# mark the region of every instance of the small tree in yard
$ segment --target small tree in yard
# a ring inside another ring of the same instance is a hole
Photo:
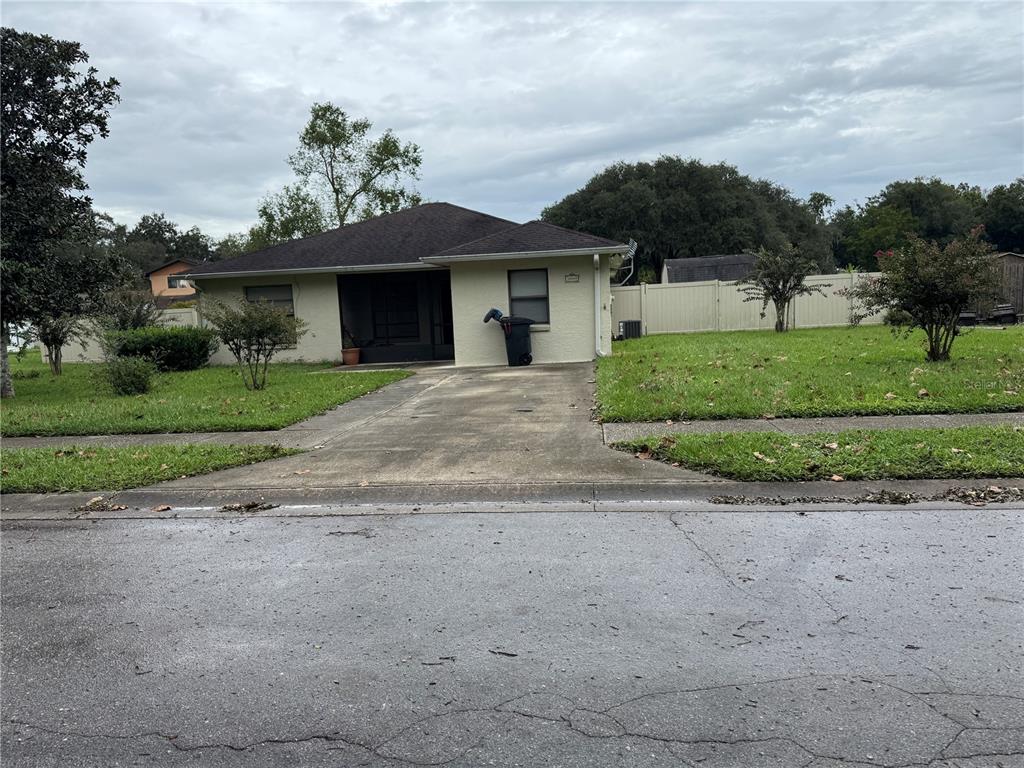
[[[907,245],[899,249],[877,253],[882,276],[865,281],[844,292],[854,300],[862,317],[885,311],[894,316],[906,318],[906,324],[893,330],[908,332],[917,327],[925,331],[927,342],[927,359],[932,362],[949,360],[951,347],[958,332],[957,323],[962,311],[982,307],[998,299],[1000,292],[1000,274],[992,246],[982,240],[983,228],[977,227],[966,237],[954,240],[944,247],[910,233]]]
[[[210,300],[203,304],[202,313],[206,320],[212,325],[220,339],[235,357],[246,388],[250,390],[262,390],[266,385],[268,366],[275,354],[282,349],[295,346],[298,340],[305,332],[305,322],[264,301],[254,302],[240,299],[232,304]]]
[[[62,348],[74,339],[83,335],[85,330],[82,318],[71,315],[58,315],[58,316],[42,318],[35,324],[35,334],[45,347],[51,373],[56,376],[62,374]]]
[[[762,305],[760,316],[764,319],[769,302],[774,305],[776,313],[775,332],[788,331],[787,309],[796,296],[822,292],[828,285],[809,286],[804,283],[805,277],[818,271],[818,262],[814,257],[802,256],[797,248],[787,243],[779,247],[770,249],[763,247],[759,249],[751,275],[741,281],[739,290],[746,295],[745,301],[760,301]]]

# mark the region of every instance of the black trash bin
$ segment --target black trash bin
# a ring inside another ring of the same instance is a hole
[[[535,322],[531,319],[514,316],[505,316],[499,320],[505,336],[507,357],[509,366],[524,366],[532,363],[532,353],[530,333],[530,326]]]

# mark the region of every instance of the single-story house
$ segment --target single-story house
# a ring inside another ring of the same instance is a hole
[[[224,261],[199,265],[188,275],[205,298],[268,300],[306,320],[308,330],[295,349],[280,354],[282,360],[339,360],[344,339],[352,338],[362,350],[361,363],[452,360],[458,365],[505,365],[504,335],[495,323],[484,325],[483,318],[491,307],[536,321],[530,330],[535,363],[588,361],[611,352],[610,271],[628,250],[628,245],[538,221],[521,224],[444,202],[427,203]],[[231,362],[222,348],[213,362]]]
[[[145,277],[149,280],[151,292],[161,306],[169,305],[175,302],[192,300],[195,296],[196,290],[193,284],[184,275],[197,266],[197,262],[178,258],[166,262],[146,273]]]
[[[703,257],[666,259],[663,264],[661,283],[685,283],[715,280],[724,281],[736,281],[746,278],[752,271],[756,258],[755,254],[729,254]]]

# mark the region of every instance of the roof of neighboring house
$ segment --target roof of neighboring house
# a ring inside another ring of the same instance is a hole
[[[173,265],[180,264],[190,267],[196,266],[198,262],[192,260],[180,258],[175,258],[165,262],[145,273],[144,276],[148,277],[156,272]]]
[[[228,260],[203,265],[196,275],[217,275],[244,272],[298,271],[344,267],[369,267],[419,263],[419,258],[516,226],[514,222],[447,203],[428,203],[348,225],[313,236],[290,241]]]
[[[607,249],[621,249],[625,247],[619,242],[535,220],[521,225],[512,227],[470,242],[464,243],[428,257],[429,260],[443,260],[458,257],[489,255],[503,255],[574,251],[599,251]]]
[[[534,254],[580,250],[600,252],[626,249],[621,243],[537,221],[521,224],[447,203],[425,204],[352,224],[320,234],[287,242],[222,262],[204,263],[190,274],[196,277],[214,277],[251,273],[361,270],[370,271],[392,267],[426,266],[436,258],[440,264],[449,259],[480,255],[515,254]]]
[[[667,282],[672,283],[695,282],[711,280],[739,280],[748,276],[752,269],[756,259],[756,254],[727,254],[703,257],[668,259],[664,262],[667,273]]]

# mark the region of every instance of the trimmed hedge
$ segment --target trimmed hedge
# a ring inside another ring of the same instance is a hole
[[[150,360],[162,371],[183,371],[199,369],[205,366],[219,345],[216,334],[210,329],[188,326],[172,327],[151,326],[130,330],[109,332],[108,338],[112,353],[118,357],[135,357]]]

